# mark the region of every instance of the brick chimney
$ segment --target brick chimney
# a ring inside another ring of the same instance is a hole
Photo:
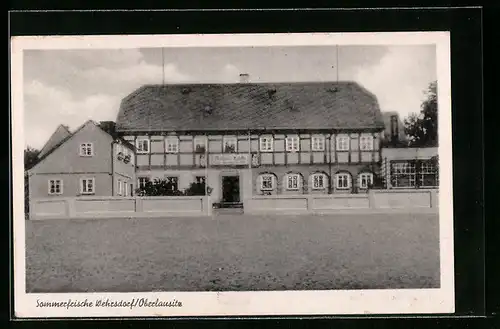
[[[239,76],[240,79],[240,83],[248,83],[250,78],[249,74],[247,73],[241,73]]]

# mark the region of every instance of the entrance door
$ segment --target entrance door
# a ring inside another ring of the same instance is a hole
[[[232,203],[240,202],[239,180],[239,176],[223,176],[222,179],[222,196],[223,202],[234,202]]]

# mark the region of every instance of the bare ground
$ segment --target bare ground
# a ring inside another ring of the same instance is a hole
[[[105,219],[91,220],[58,220],[26,221],[26,292],[107,292],[174,291],[315,290],[331,289],[428,288],[439,287],[439,246],[438,217],[434,214],[368,214],[364,215],[238,216],[224,216],[209,218]]]

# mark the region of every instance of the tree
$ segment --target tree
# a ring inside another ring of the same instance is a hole
[[[437,96],[437,81],[432,81],[425,92],[426,97],[421,106],[421,110],[419,114],[411,113],[404,121],[406,135],[409,137],[409,146],[420,147],[430,147],[437,146],[438,142],[438,119]]]
[[[40,151],[36,149],[29,146],[26,147],[24,151],[24,166],[25,170],[29,170],[30,169],[35,165],[37,164],[38,160],[38,156],[40,152]]]
[[[31,169],[35,165],[37,164],[38,160],[39,150],[36,149],[29,146],[27,146],[24,151],[24,167],[25,171],[24,178],[24,183],[25,205],[25,214],[26,218],[29,218],[29,180],[27,172],[27,170]]]

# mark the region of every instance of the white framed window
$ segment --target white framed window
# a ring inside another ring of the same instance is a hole
[[[138,138],[136,141],[136,145],[137,153],[149,153],[150,151],[150,140],[146,138]]]
[[[165,180],[169,183],[171,184],[171,190],[176,191],[178,190],[178,184],[179,178],[176,176],[165,176]]]
[[[298,174],[287,174],[286,177],[286,189],[289,190],[297,190],[299,189],[300,179],[300,175]]]
[[[298,152],[299,150],[299,137],[297,136],[289,136],[285,138],[286,144],[286,151],[291,152]]]
[[[128,184],[127,182],[123,182],[123,196],[128,196]]]
[[[269,191],[274,189],[274,175],[270,174],[264,174],[260,176],[260,189],[264,191]]]
[[[373,183],[373,174],[371,173],[360,173],[358,177],[358,184],[360,189],[366,189],[370,187]]]
[[[397,162],[391,162],[391,185],[394,187],[416,187],[416,166],[415,162],[411,161],[399,161]]]
[[[178,153],[179,151],[179,142],[178,138],[173,137],[170,137],[166,138],[166,145],[165,143],[167,153]]]
[[[419,178],[419,183],[421,187],[435,187],[439,185],[438,176],[438,170],[436,166],[433,162],[428,160],[429,161],[423,161],[420,163]]]
[[[313,136],[312,139],[311,144],[312,142],[312,151],[324,151],[325,147],[325,140],[324,136]]]
[[[223,141],[223,149],[224,153],[233,153],[237,152],[237,139],[236,137],[224,136]]]
[[[369,135],[365,135],[364,137],[363,134],[360,138],[360,150],[365,151],[369,151],[373,150],[373,136]]]
[[[93,156],[93,143],[81,143],[80,146],[79,152],[80,156],[90,157]]]
[[[339,151],[347,151],[350,149],[349,144],[350,144],[350,140],[349,136],[341,135],[343,136],[337,136],[336,139],[336,150]]]
[[[140,188],[144,188],[146,186],[147,182],[149,182],[152,180],[148,177],[144,176],[145,177],[138,177],[138,187]]]
[[[272,152],[273,150],[273,137],[271,136],[261,136],[260,139],[260,151],[263,152]]]
[[[206,180],[206,177],[204,176],[195,176],[195,183],[200,184],[205,184]]]
[[[206,137],[202,136],[204,137],[195,137],[194,140],[194,149],[196,153],[205,153],[207,148],[207,141]]]
[[[80,181],[80,193],[83,194],[94,194],[95,192],[95,179],[93,178],[82,178]]]
[[[122,195],[123,193],[123,182],[120,180],[118,180],[118,195]]]
[[[59,195],[63,193],[63,180],[59,179],[50,179],[52,180],[48,180],[48,194],[51,195]]]
[[[312,189],[317,190],[326,188],[326,175],[322,173],[315,173],[317,174],[313,174],[311,178],[312,182]]]
[[[349,189],[351,186],[351,178],[350,174],[346,173],[339,173],[335,175],[336,189],[342,190],[343,189]]]

